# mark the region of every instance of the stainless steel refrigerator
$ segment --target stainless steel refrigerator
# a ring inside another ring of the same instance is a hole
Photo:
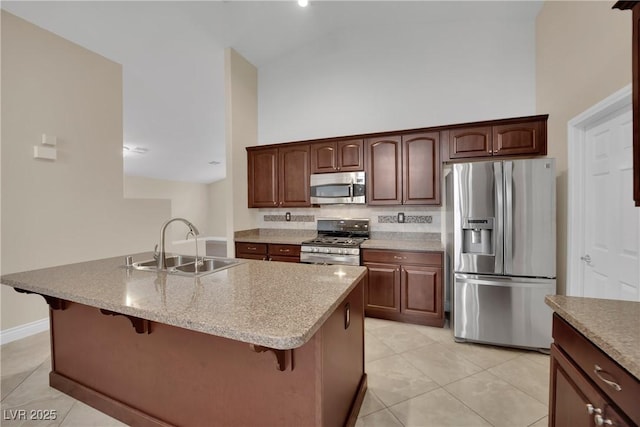
[[[453,320],[454,338],[458,341],[468,341],[518,347],[549,349],[551,342],[552,311],[544,302],[545,295],[556,293],[556,223],[555,158],[532,159],[454,164],[447,181],[450,218],[447,233],[449,237],[450,260],[453,278]]]

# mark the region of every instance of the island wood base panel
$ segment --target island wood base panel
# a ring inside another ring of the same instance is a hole
[[[151,426],[198,426],[205,425],[248,426],[354,426],[366,389],[366,376],[364,372],[364,320],[363,287],[361,282],[339,306],[310,340],[302,347],[291,350],[279,350],[281,357],[279,366],[276,352],[241,342],[150,321],[148,332],[138,333],[132,325],[133,320],[124,316],[104,315],[98,308],[69,302],[64,310],[51,310],[52,361],[51,386],[130,425]]]

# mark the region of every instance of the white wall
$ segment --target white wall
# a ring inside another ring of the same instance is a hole
[[[257,145],[258,84],[257,69],[233,49],[227,48],[225,52],[225,92],[226,120],[225,124],[226,160],[228,175],[224,181],[222,192],[225,196],[224,200],[226,205],[226,236],[228,240],[228,256],[234,256],[233,242],[234,232],[240,230],[250,229],[255,227],[254,213],[248,207],[247,155],[245,147]]]
[[[169,200],[171,204],[171,217],[182,217],[192,222],[199,230],[202,236],[208,236],[212,235],[209,218],[209,197],[210,193],[208,184],[204,184],[163,180],[143,177],[124,175],[124,194],[125,198],[152,199],[162,199]],[[170,225],[169,236],[173,240],[183,240],[188,232],[186,226],[177,223]],[[157,224],[159,229],[161,224]]]
[[[535,114],[535,23],[531,20],[505,20],[495,21],[477,20],[461,23],[443,21],[404,26],[391,23],[387,26],[352,27],[333,34],[260,68],[259,73],[259,144],[439,125]]]
[[[567,266],[568,175],[567,124],[574,117],[631,82],[632,22],[630,11],[611,10],[614,1],[575,2],[547,1],[538,15],[536,37],[537,110],[541,113],[549,113],[548,130],[548,154],[557,159],[557,195],[558,200],[557,233],[558,237],[557,256],[558,292],[564,295]]]
[[[226,179],[223,180],[216,181],[208,185],[208,189],[209,195],[208,200],[209,204],[208,209],[208,223],[209,235],[217,237],[226,237],[227,222],[226,217],[227,213],[225,197],[226,197]]]
[[[2,10],[1,17],[2,62],[1,137],[2,141],[1,236],[3,274],[149,250],[157,239],[158,225],[171,214],[169,202],[153,200],[127,200],[123,199],[122,118],[122,70],[120,65],[33,25]],[[10,287],[1,286],[1,330],[37,321],[48,316],[48,308],[41,296],[16,294]],[[58,136],[58,158],[55,162],[33,159],[33,146],[39,144],[42,132]]]

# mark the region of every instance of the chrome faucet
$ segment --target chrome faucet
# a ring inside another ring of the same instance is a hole
[[[176,217],[168,220],[162,225],[160,233],[159,249],[158,256],[158,269],[165,270],[167,269],[166,259],[165,244],[165,235],[166,229],[171,222],[180,221],[186,224],[189,229],[189,234],[193,234],[194,237],[200,234],[196,226],[189,221],[183,218]],[[197,239],[196,244],[197,246]]]

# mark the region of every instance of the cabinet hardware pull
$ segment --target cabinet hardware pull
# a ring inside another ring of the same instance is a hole
[[[608,425],[614,425],[612,421],[608,419],[603,418],[602,415],[598,414],[594,416],[594,421],[597,426]]]
[[[349,328],[350,324],[350,303],[347,303],[345,306],[345,311],[344,328],[347,329]]]
[[[395,256],[392,258],[399,260],[407,259],[407,257]]]
[[[257,250],[257,247],[247,247],[248,250]]]
[[[595,407],[591,404],[588,404],[586,405],[588,413],[591,415],[596,414],[600,414],[602,413],[601,409]]]
[[[607,372],[603,370],[598,364],[594,365],[594,372],[597,377],[612,388],[618,392],[622,390],[621,386],[615,382],[606,379],[601,375],[601,371],[603,373],[609,374]]]
[[[290,252],[290,249],[280,249],[280,253],[281,252],[287,253]]]

